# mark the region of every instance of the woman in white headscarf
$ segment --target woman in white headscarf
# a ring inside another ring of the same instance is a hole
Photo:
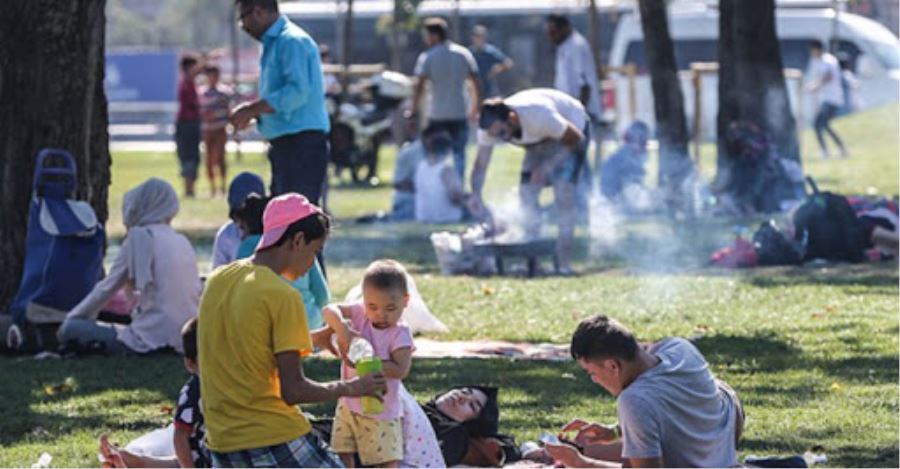
[[[180,352],[182,348],[180,332],[183,324],[197,313],[201,287],[194,250],[188,239],[173,230],[170,224],[179,209],[178,197],[170,184],[158,178],[151,178],[125,194],[123,205],[123,220],[128,232],[107,276],[95,286],[90,294],[69,312],[58,333],[61,344],[109,354],[131,353],[145,353],[169,346]],[[139,302],[131,312],[131,323],[126,326],[97,322],[96,318],[102,307],[123,287],[128,295],[139,295]]]

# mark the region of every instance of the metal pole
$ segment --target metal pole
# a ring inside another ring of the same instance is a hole
[[[239,87],[239,36],[237,30],[237,23],[235,20],[238,15],[237,4],[233,4],[230,20],[230,37],[231,47],[232,69],[232,87],[233,97],[238,97]],[[236,132],[232,134],[236,145],[236,158],[239,163],[242,160],[241,141]]]
[[[461,39],[460,4],[460,0],[454,0],[453,5],[452,19],[453,27],[453,40],[458,43],[459,43]]]
[[[393,5],[393,13],[391,29],[391,68],[396,71],[400,70],[401,63],[400,54],[400,23],[399,25],[400,18],[401,0],[394,0]]]
[[[701,70],[692,63],[691,69],[692,75],[692,83],[694,90],[694,137],[693,141],[694,147],[694,156],[698,170],[700,165],[701,139],[703,138],[702,131],[703,118],[702,113],[703,106],[702,93],[702,77]]]
[[[594,72],[600,75],[600,70],[602,67],[602,62],[601,51],[599,43],[599,21],[597,11],[596,0],[589,0],[588,20],[589,24],[589,42],[592,52],[595,57],[595,62],[598,69]]]
[[[342,94],[342,101],[347,102],[349,95],[349,81],[350,77],[348,72],[350,68],[352,51],[352,33],[353,11],[353,0],[347,0],[347,7],[344,19],[343,42],[343,47],[342,58],[343,68],[341,76]]]
[[[832,1],[834,13],[832,24],[832,29],[831,38],[829,46],[829,49],[833,54],[837,52],[836,48],[837,46],[837,40],[839,24],[839,17],[840,11],[839,0],[834,0]]]

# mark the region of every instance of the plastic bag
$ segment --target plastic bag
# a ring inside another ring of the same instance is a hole
[[[437,318],[433,315],[421,296],[414,280],[411,276],[407,275],[407,286],[410,297],[409,303],[402,316],[403,321],[407,324],[413,334],[429,332],[438,333],[445,333],[449,332],[449,328]],[[348,303],[352,303],[359,302],[362,298],[362,285],[360,283],[349,291],[344,299]]]

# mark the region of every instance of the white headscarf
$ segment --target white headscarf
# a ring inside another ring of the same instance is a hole
[[[128,249],[123,250],[129,278],[133,280],[136,289],[140,290],[153,281],[152,272],[152,232],[146,227],[149,225],[166,223],[178,213],[179,205],[177,194],[169,183],[159,178],[151,178],[140,185],[126,193],[123,200],[123,222],[128,229],[127,236]]]

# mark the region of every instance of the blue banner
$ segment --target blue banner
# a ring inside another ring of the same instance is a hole
[[[178,60],[179,56],[176,51],[140,51],[118,52],[114,51],[106,53],[105,78],[104,85],[107,98],[109,102],[175,102],[177,98]]]

